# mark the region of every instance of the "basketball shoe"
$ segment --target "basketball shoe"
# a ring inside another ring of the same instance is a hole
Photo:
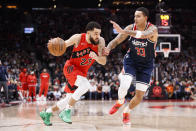
[[[71,115],[71,109],[66,109],[68,110],[63,110],[59,115],[60,118],[65,122],[69,124],[72,124]]]
[[[123,124],[128,125],[130,125],[131,124],[130,119],[130,113],[123,113]]]
[[[109,114],[111,114],[111,115],[118,111],[121,106],[125,103],[125,99],[124,101],[121,105],[117,100],[114,106],[110,109]]]
[[[45,125],[50,126],[53,124],[50,122],[50,118],[52,114],[53,113],[49,113],[45,111],[41,111],[43,112],[40,112],[40,116],[44,122]]]

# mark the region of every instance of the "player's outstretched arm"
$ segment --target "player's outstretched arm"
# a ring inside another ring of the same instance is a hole
[[[158,36],[158,31],[156,26],[152,25],[146,30],[144,31],[139,31],[127,30],[123,30],[118,24],[113,21],[109,21],[113,24],[113,26],[116,30],[118,32],[122,34],[126,34],[137,38],[141,38],[143,39],[150,38],[154,36]]]
[[[108,46],[104,49],[104,53],[102,54],[107,55],[109,55],[109,52],[113,49],[118,45],[124,41],[126,39],[128,39],[126,38],[130,35],[126,34],[119,33],[113,40],[109,42]],[[131,29],[133,25],[128,25],[124,30],[129,30]],[[123,29],[121,27],[122,31]]]
[[[100,40],[100,42],[98,46],[98,55],[95,55],[97,54],[91,51],[89,55],[91,58],[96,60],[99,64],[104,65],[106,64],[106,56],[101,55],[104,53],[102,52],[105,47],[105,42],[104,38],[101,37]]]

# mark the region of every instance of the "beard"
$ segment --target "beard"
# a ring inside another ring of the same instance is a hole
[[[90,42],[94,45],[98,45],[99,44],[99,40],[97,41],[95,41],[90,35]]]

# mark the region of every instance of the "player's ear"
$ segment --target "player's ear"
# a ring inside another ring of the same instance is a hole
[[[149,19],[147,18],[149,17],[145,16],[146,21]]]
[[[90,31],[85,32],[89,35],[90,33]]]

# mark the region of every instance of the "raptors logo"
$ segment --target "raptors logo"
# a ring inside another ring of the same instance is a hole
[[[154,86],[153,91],[153,96],[156,97],[161,97],[162,92],[162,88],[159,86]]]
[[[70,73],[73,71],[73,64],[72,66],[68,66],[67,68],[67,72]]]

